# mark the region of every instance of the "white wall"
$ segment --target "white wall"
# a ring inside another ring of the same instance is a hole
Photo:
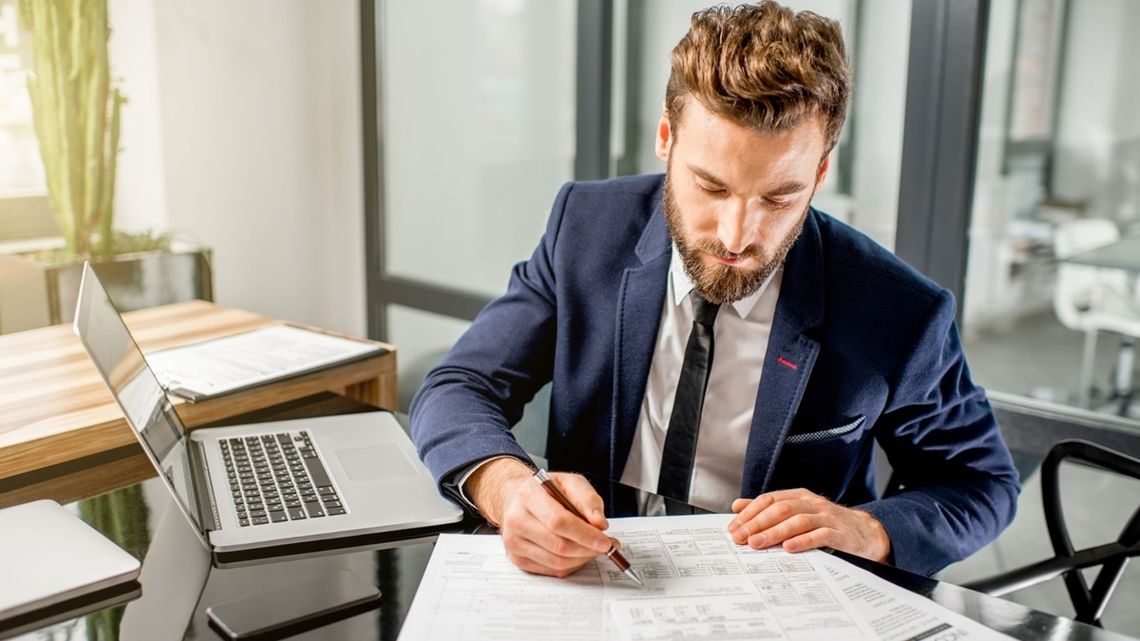
[[[112,0],[113,61],[131,101],[124,113],[122,166],[116,202],[120,219],[129,227],[168,230],[198,241],[214,249],[215,299],[221,304],[362,335],[366,328],[360,102],[359,25],[356,1],[314,2],[303,0],[151,0]]]

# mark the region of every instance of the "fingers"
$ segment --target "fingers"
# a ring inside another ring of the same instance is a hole
[[[796,513],[774,525],[749,536],[747,540],[748,545],[757,549],[782,543],[788,539],[826,526],[824,516],[806,513]]]
[[[872,515],[864,511],[838,505],[805,489],[795,489],[764,494],[750,501],[743,499],[733,502],[733,509],[738,513],[729,524],[729,533],[737,544],[748,544],[755,549],[782,544],[788,552],[828,547],[881,562],[889,558],[891,546],[890,537],[884,526]]]
[[[824,498],[812,496],[802,498],[785,498],[781,500],[771,500],[761,501],[765,496],[759,497],[752,504],[761,503],[765,506],[750,519],[741,523],[735,527],[730,524],[729,532],[735,542],[741,545],[749,540],[752,536],[767,530],[798,514],[814,514],[825,513],[828,503]],[[741,518],[746,511],[742,511],[734,520]],[[751,511],[753,506],[751,504],[746,510]]]
[[[608,527],[603,514],[604,503],[584,478],[573,475],[559,474],[552,476],[570,503],[583,514],[592,516],[589,523],[570,512],[538,483],[523,483],[515,490],[506,509],[501,530],[508,555],[515,565],[526,571],[551,576],[566,576],[598,556],[609,551],[615,543],[597,526]]]
[[[600,531],[572,515],[556,502],[537,501],[526,505],[532,517],[523,526],[521,533],[532,541],[561,556],[593,557],[608,551],[610,547],[610,540]]]
[[[526,539],[522,539],[507,548],[508,556],[516,566],[528,572],[549,576],[564,577],[569,575],[589,562],[594,557],[564,557],[553,553],[542,546]]]
[[[784,541],[782,545],[785,550],[792,553],[827,547],[839,548],[835,541],[839,533],[835,530],[828,528],[819,528],[790,538]]]
[[[733,511],[738,513],[729,524],[729,530],[731,531],[753,519],[761,512],[776,502],[789,499],[812,497],[817,496],[804,488],[789,490],[782,490],[763,494],[750,501],[746,499],[739,499],[733,502]],[[739,510],[736,508],[743,505]]]
[[[604,504],[602,499],[591,484],[582,476],[575,474],[554,474],[553,478],[565,495],[591,525],[600,530],[608,529],[608,523],[604,515]]]
[[[527,502],[527,508],[547,530],[585,547],[590,547],[597,552],[607,552],[610,548],[610,539],[603,534],[601,529],[581,519],[565,508],[540,485],[535,484],[532,500]],[[596,513],[600,514],[602,509],[602,498],[596,494],[586,479],[570,474],[561,474],[553,479],[563,488],[563,492],[578,511],[585,514]],[[593,519],[598,520],[605,526],[605,517]],[[588,487],[583,488],[575,481],[580,481]]]

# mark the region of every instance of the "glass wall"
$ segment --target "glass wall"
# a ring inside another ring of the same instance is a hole
[[[842,138],[832,156],[831,174],[813,203],[816,207],[856,227],[890,249],[894,244],[900,174],[910,26],[910,3],[891,0],[793,0],[784,3],[796,10],[810,10],[841,22],[854,73],[855,92]],[[663,108],[664,91],[670,68],[670,52],[689,27],[690,14],[712,4],[706,0],[621,0],[615,3],[615,36],[613,172],[618,175],[665,171],[654,153],[654,133]]]
[[[1127,0],[1023,0],[991,3],[963,325],[975,377],[988,388],[1135,417],[1137,409],[1129,407],[1135,375],[1130,343],[1140,332],[1140,240],[1140,119],[1135,116],[1140,94],[1140,42],[1133,36],[1140,27],[1140,4]],[[1101,259],[1082,253],[1119,242]]]
[[[380,94],[384,116],[385,252],[387,273],[494,297],[503,292],[511,266],[530,255],[542,233],[547,213],[559,186],[572,178],[575,116],[575,2],[568,0],[534,2],[522,0],[447,0],[432,2],[382,2],[379,18],[382,68]]]
[[[557,189],[572,178],[575,146],[575,101],[576,1],[572,0],[447,0],[432,2],[377,2],[377,56],[383,196],[383,273],[410,283],[409,288],[441,286],[473,297],[492,298],[504,292],[512,265],[527,258],[537,245]],[[428,370],[436,364],[470,321],[386,303],[386,339],[399,345],[400,404],[405,408]]]

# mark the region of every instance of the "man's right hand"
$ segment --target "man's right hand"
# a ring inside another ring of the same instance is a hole
[[[533,471],[519,460],[512,458],[503,458],[489,462],[478,469],[465,481],[464,492],[487,519],[499,526],[509,558],[517,566],[526,572],[564,578],[619,543],[602,533],[608,526],[603,510],[604,504],[589,482],[579,475],[563,473],[550,473],[551,477],[574,506],[584,515],[588,522],[582,520],[567,510],[534,479]]]

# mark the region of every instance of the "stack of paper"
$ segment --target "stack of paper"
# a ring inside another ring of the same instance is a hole
[[[190,400],[196,401],[311,372],[384,352],[384,348],[373,343],[345,338],[285,324],[279,324],[238,334],[148,353],[145,359],[165,389]]]
[[[779,547],[756,551],[733,543],[725,530],[731,515],[700,515],[673,517],[612,519],[609,534],[622,540],[623,552],[647,585],[642,590],[601,557],[565,580],[533,575],[518,570],[506,556],[500,536],[441,535],[402,630],[400,641],[435,640],[578,640],[591,639],[727,641],[741,639],[833,640],[879,639],[895,641],[932,638],[941,632],[960,631],[958,638],[1005,639],[1009,638],[835,557],[819,551],[789,555]]]

